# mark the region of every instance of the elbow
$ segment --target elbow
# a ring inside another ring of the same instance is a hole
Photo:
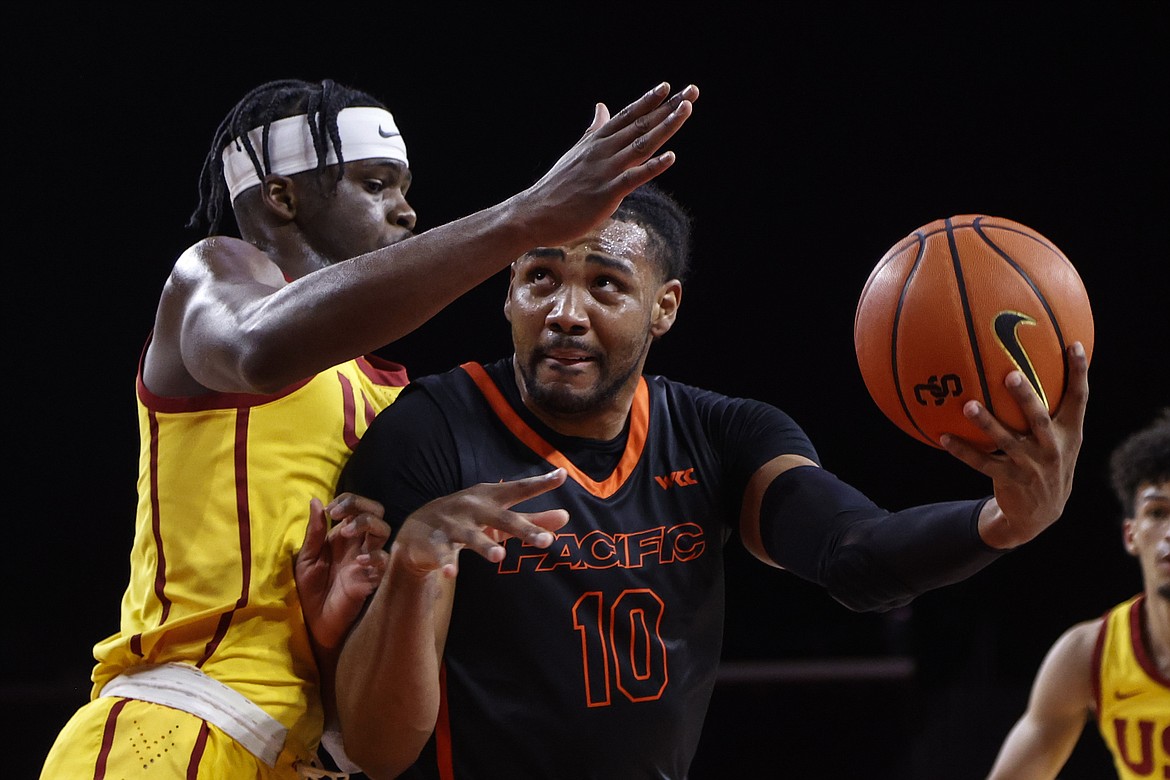
[[[301,377],[290,375],[289,367],[292,363],[276,354],[278,351],[270,344],[268,339],[260,334],[242,335],[234,359],[237,374],[246,392],[261,394],[274,394],[284,389]]]
[[[917,594],[896,578],[875,565],[868,556],[849,545],[838,550],[822,569],[820,580],[834,599],[850,610],[857,612],[885,612],[911,603]]]
[[[348,758],[373,780],[393,780],[403,774],[415,763],[431,735],[431,731],[421,731],[391,739],[354,739],[346,738],[345,748]]]

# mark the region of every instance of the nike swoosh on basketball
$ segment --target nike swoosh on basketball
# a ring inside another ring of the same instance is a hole
[[[1138,689],[1140,690],[1126,691],[1115,691],[1114,696],[1118,701],[1135,697],[1143,693],[1145,691]]]
[[[1005,311],[997,314],[993,322],[993,328],[997,338],[1016,366],[1025,376],[1028,381],[1033,387],[1043,403],[1047,406],[1047,398],[1030,358],[1020,341],[1017,329],[1020,324],[1036,325],[1035,319],[1023,313],[1011,311]]]
[[[402,135],[400,132],[386,132],[379,125],[378,129],[379,135],[383,138],[389,138]]]

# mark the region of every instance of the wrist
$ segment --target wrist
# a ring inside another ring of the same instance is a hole
[[[1010,550],[1024,543],[1029,540],[1019,538],[1012,528],[1011,524],[1000,508],[996,500],[992,498],[985,503],[980,512],[977,523],[978,532],[980,537],[987,546],[996,550]]]

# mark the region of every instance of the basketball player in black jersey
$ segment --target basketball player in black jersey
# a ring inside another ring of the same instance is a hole
[[[1002,448],[989,455],[953,437],[943,440],[949,452],[991,478],[994,496],[888,512],[819,466],[817,452],[795,421],[767,403],[725,396],[641,373],[652,342],[669,331],[679,312],[688,253],[689,219],[671,199],[649,184],[628,195],[613,218],[566,245],[534,248],[513,263],[505,310],[513,332],[514,356],[486,366],[471,364],[416,382],[372,425],[343,473],[341,488],[379,500],[395,533],[388,572],[342,651],[337,688],[347,752],[373,777],[496,777],[685,778],[696,747],[719,661],[723,615],[723,546],[735,529],[756,557],[818,583],[852,610],[882,610],[907,603],[921,592],[966,578],[1008,550],[1033,538],[1059,517],[1070,492],[1087,396],[1087,362],[1079,343],[1069,348],[1069,392],[1052,418],[1018,372],[1004,380],[1032,426],[1027,435],[1012,434],[975,401],[964,412]],[[465,546],[479,555],[457,556]]]

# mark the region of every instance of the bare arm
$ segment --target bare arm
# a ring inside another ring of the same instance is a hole
[[[552,543],[552,531],[566,523],[568,515],[561,509],[528,514],[509,511],[508,507],[557,487],[564,483],[565,472],[559,469],[547,474],[511,482],[477,485],[427,503],[407,517],[392,546],[389,569],[367,609],[343,646],[337,670],[337,700],[346,754],[373,778],[394,778],[413,763],[435,727],[439,706],[439,669],[454,597],[459,551],[466,546],[493,563],[502,560],[504,553],[499,534],[519,537],[541,548]]]
[[[657,153],[688,118],[699,90],[691,86],[668,99],[669,87],[663,83],[611,118],[604,104],[597,104],[594,121],[578,142],[534,185],[500,204],[343,263],[333,265],[286,284],[276,266],[259,250],[241,241],[214,237],[199,243],[181,256],[164,290],[152,346],[147,355],[147,386],[163,394],[194,394],[205,388],[225,392],[271,392],[336,364],[387,345],[418,327],[449,303],[536,245],[565,243],[609,216],[627,193],[666,170],[675,160],[672,152]]]
[[[1075,626],[1066,631],[1050,649],[1035,679],[1027,709],[1008,734],[989,776],[989,780],[1042,780],[1055,778],[1071,754],[1090,715],[1093,702],[1091,679],[1091,659],[1100,621],[1089,621]]]

